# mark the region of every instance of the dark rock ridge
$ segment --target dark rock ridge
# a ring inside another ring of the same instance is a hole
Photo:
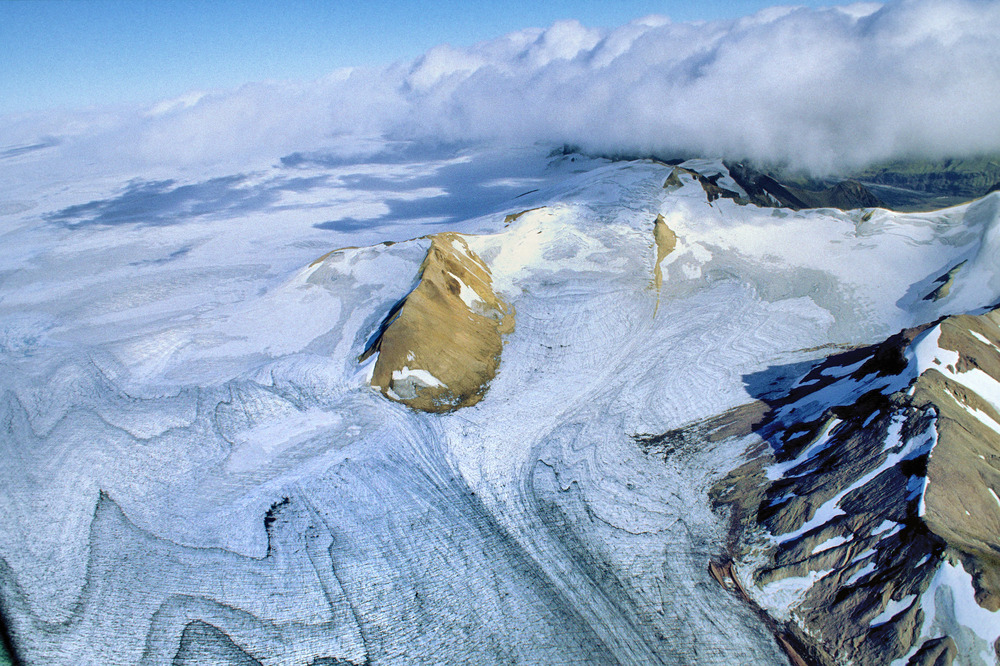
[[[804,202],[808,208],[837,208],[843,210],[847,210],[859,208],[886,207],[886,204],[870,191],[866,186],[855,180],[844,180],[829,188],[819,191],[811,191],[799,188],[789,188]]]
[[[959,571],[970,577],[976,602],[984,612],[1000,609],[1000,413],[996,404],[1000,391],[1000,312],[958,316],[899,333],[881,344],[830,356],[798,380],[781,398],[767,398],[768,413],[755,428],[767,445],[712,490],[716,504],[732,508],[731,558],[742,571],[750,597],[786,624],[784,629],[812,647],[810,654],[820,664],[884,664],[900,658],[911,664],[992,663],[981,655],[994,653],[993,636],[982,637],[949,621],[941,606],[941,590]],[[951,604],[964,603],[953,586]]]
[[[940,300],[948,296],[957,274],[967,262],[963,260],[950,269],[945,273],[941,275],[934,280],[935,287],[931,292],[924,296],[924,300],[935,301]]]
[[[725,165],[731,176],[749,195],[749,201],[759,206],[779,206],[797,210],[811,208],[834,208],[846,210],[887,206],[867,188],[859,182],[852,180],[844,180],[824,189],[813,190],[781,183],[773,177],[741,163],[726,162]]]
[[[731,199],[741,205],[753,204],[759,207],[780,207],[798,210],[813,208],[834,208],[845,210],[861,208],[886,207],[884,203],[862,184],[855,181],[842,181],[826,189],[812,190],[783,184],[771,176],[756,170],[746,164],[725,162],[724,165],[729,175],[742,191],[737,191],[721,186],[719,182],[724,173],[703,173],[681,166],[675,166],[663,187],[670,188],[680,186],[680,175],[688,175],[696,179],[702,186],[710,203],[722,198]]]
[[[809,207],[807,203],[771,176],[757,171],[742,163],[730,163],[725,164],[731,176],[749,195],[749,202],[761,206],[780,206],[798,210]]]

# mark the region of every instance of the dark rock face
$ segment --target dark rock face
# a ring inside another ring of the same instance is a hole
[[[810,203],[810,207],[831,207],[846,210],[860,208],[885,207],[884,203],[862,184],[853,180],[845,180],[828,189],[819,192],[809,193],[799,189],[800,198]]]
[[[748,202],[763,207],[785,207],[797,210],[810,207],[809,205],[772,177],[757,171],[743,163],[732,163],[726,162],[726,166],[731,176],[746,192],[748,196]]]
[[[709,203],[724,198],[732,199],[741,204],[748,203],[739,193],[720,186],[718,182],[722,176],[722,173],[704,174],[677,165],[671,172],[664,184],[664,189],[674,189],[681,186],[680,175],[686,175],[692,177],[701,185],[705,192]]]
[[[745,581],[752,597],[769,612],[788,617],[786,629],[814,646],[818,663],[884,664],[899,658],[914,664],[980,663],[985,638],[964,630],[942,635],[929,623],[940,606],[938,590],[946,572],[962,571],[971,576],[976,602],[987,612],[1000,607],[1000,414],[993,403],[1000,390],[1000,312],[978,316],[960,315],[895,335],[883,344],[831,356],[808,372],[783,397],[767,401],[770,412],[756,429],[772,449],[735,471],[712,491],[717,503],[732,508],[732,559],[751,571]]]
[[[947,636],[926,641],[907,663],[907,666],[949,666],[953,663],[957,653],[957,649],[954,640]]]
[[[934,284],[937,285],[933,290],[924,297],[924,300],[936,301],[947,297],[950,292],[955,277],[967,261],[962,261],[953,267],[948,271],[935,279]]]
[[[760,172],[745,164],[725,162],[725,165],[734,181],[745,191],[747,196],[739,201],[763,207],[783,207],[799,210],[809,208],[836,208],[842,210],[848,210],[860,208],[885,207],[884,203],[861,183],[851,180],[842,181],[827,189],[811,190],[784,184],[769,175]]]

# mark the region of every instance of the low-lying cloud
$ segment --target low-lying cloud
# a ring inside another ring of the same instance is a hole
[[[35,145],[41,136],[58,138],[60,151],[68,147],[125,164],[184,164],[217,160],[276,159],[291,152],[325,149],[366,150],[372,139],[473,142],[570,144],[600,153],[721,156],[787,164],[822,174],[896,156],[959,156],[1000,150],[1000,4],[992,0],[905,0],[820,9],[777,7],[740,20],[680,24],[654,15],[611,30],[592,29],[571,21],[514,33],[467,48],[437,46],[415,61],[376,70],[341,70],[310,84],[260,83],[229,91],[187,96],[142,112],[106,111],[13,119],[0,136],[5,145]]]

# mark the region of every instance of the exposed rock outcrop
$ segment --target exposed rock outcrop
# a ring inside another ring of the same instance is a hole
[[[929,529],[960,554],[964,568],[973,575],[977,603],[992,611],[1000,609],[1000,444],[1000,381],[1000,351],[996,348],[1000,337],[1000,312],[995,311],[982,316],[961,315],[945,319],[938,327],[941,364],[923,373],[911,388],[914,404],[937,412],[937,441],[927,462],[927,482],[923,494],[923,519]]]
[[[910,659],[907,663],[907,666],[948,666],[953,663],[957,653],[955,642],[949,637],[945,636],[940,638],[925,641],[919,650]]]
[[[738,192],[720,186],[718,182],[723,175],[722,173],[706,174],[680,166],[675,166],[664,183],[664,189],[672,190],[682,185],[681,176],[686,175],[695,179],[705,191],[708,202],[711,203],[721,198],[727,198],[735,200],[739,203],[747,203]]]
[[[662,288],[663,277],[661,265],[662,261],[675,249],[677,237],[675,233],[670,229],[662,215],[658,215],[654,223],[654,242],[656,250],[656,259],[654,267],[654,285],[658,292]],[[657,295],[657,308],[659,303],[659,292]]]
[[[885,207],[884,203],[860,182],[853,180],[845,180],[825,189],[812,190],[785,184],[744,164],[727,162],[726,166],[731,176],[747,193],[750,202],[760,206],[779,206],[798,210],[808,208],[836,208],[842,210],[848,210],[860,208]]]
[[[809,208],[836,208],[842,210],[848,210],[862,208],[887,207],[884,203],[866,187],[858,181],[852,180],[844,180],[831,187],[821,190],[813,191],[800,188],[788,187],[790,191]]]
[[[916,664],[978,663],[991,655],[1000,627],[1000,591],[1000,312],[977,316],[963,315],[904,331],[879,345],[832,356],[801,378],[784,397],[769,400],[770,412],[757,429],[774,453],[761,455],[734,472],[713,491],[718,503],[732,507],[733,531],[732,556],[742,568],[748,592],[767,611],[786,621],[788,630],[813,643],[819,663],[883,664],[898,658]],[[953,615],[964,604],[978,605],[987,627],[982,634],[960,628]]]
[[[518,212],[505,215],[503,222],[504,226],[508,226],[518,220],[522,216],[527,213],[541,209],[538,207],[523,210]]]
[[[797,210],[810,207],[783,185],[770,176],[759,172],[744,164],[727,162],[726,166],[731,176],[747,194],[747,202],[763,207],[785,207]]]
[[[936,301],[948,297],[955,278],[961,268],[965,265],[966,261],[962,261],[940,276],[933,281],[937,286],[929,293],[924,298],[924,300]]]
[[[443,412],[473,405],[481,400],[497,371],[503,346],[502,336],[513,330],[514,316],[509,307],[494,293],[490,271],[459,233],[442,233],[430,237],[431,245],[421,265],[417,286],[392,309],[359,359],[363,361],[378,353],[370,382],[386,396],[418,410],[433,412]]]
[[[702,186],[710,203],[722,198],[729,198],[741,205],[753,204],[759,207],[782,207],[797,210],[812,208],[836,208],[842,210],[877,207],[886,207],[883,202],[861,183],[851,180],[846,180],[824,189],[809,189],[783,184],[774,178],[743,163],[725,162],[724,166],[738,189],[733,189],[720,186],[719,181],[723,174],[703,174],[683,166],[675,166],[663,186],[668,189],[680,187],[680,175],[688,175],[696,179]]]

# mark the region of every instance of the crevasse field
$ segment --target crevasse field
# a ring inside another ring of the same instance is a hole
[[[762,397],[768,369],[818,360],[836,347],[877,343],[901,329],[999,301],[1000,193],[933,214],[760,208],[723,199],[709,203],[698,181],[683,175],[680,188],[664,188],[672,167],[648,160],[612,162],[535,147],[514,151],[389,145],[365,160],[302,152],[249,172],[122,180],[106,173],[70,182],[48,173],[45,146],[2,159],[20,174],[0,201],[0,476],[4,537],[0,542],[0,599],[8,628],[23,662],[76,664],[595,663],[781,664],[788,659],[753,609],[710,578],[707,563],[727,546],[728,515],[712,510],[708,489],[741,463],[757,435],[709,442],[665,458],[639,446],[641,436],[667,432]],[[506,338],[498,371],[481,403],[441,415],[410,410],[368,385],[372,363],[357,360],[391,308],[413,288],[432,233],[458,231],[491,272],[494,288],[513,309],[516,327]],[[659,264],[664,279],[658,289],[653,228],[658,215],[676,235],[676,247]],[[947,299],[924,300],[936,277],[964,259]],[[737,190],[720,161],[692,160],[682,165]],[[760,605],[780,613],[788,595],[754,592]],[[986,640],[999,624],[983,609],[975,625]],[[972,592],[956,573],[954,599]]]

